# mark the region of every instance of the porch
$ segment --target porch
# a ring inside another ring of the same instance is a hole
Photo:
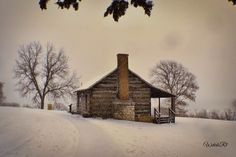
[[[154,88],[152,89],[151,90],[151,98],[152,98],[158,99],[158,107],[154,107],[153,112],[154,112],[153,117],[154,117],[154,121],[153,122],[158,124],[169,123],[175,123],[175,118],[176,114],[175,109],[175,95],[168,93],[159,89]],[[161,110],[161,98],[165,98],[170,99],[170,106],[167,108],[165,108],[165,112]]]

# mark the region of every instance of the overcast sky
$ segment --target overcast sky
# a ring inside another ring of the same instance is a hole
[[[146,16],[141,8],[135,9],[130,6],[125,16],[120,19],[119,23],[114,22],[111,17],[103,18],[103,14],[106,8],[111,2],[111,0],[82,0],[78,13],[72,10],[60,10],[51,2],[46,11],[41,11],[36,0],[0,0],[0,81],[5,82],[4,91],[8,101],[23,103],[27,102],[26,98],[21,98],[19,94],[15,91],[15,85],[16,81],[13,78],[13,69],[17,55],[17,50],[21,44],[25,44],[31,41],[39,41],[44,45],[48,42],[52,42],[58,48],[63,48],[69,58],[69,62],[71,69],[81,76],[81,81],[85,83],[111,71],[116,67],[116,53],[129,53],[129,67],[138,74],[148,81],[150,80],[149,75],[150,69],[161,60],[174,60],[181,63],[196,75],[200,88],[197,94],[196,103],[192,103],[190,107],[196,108],[221,109],[228,107],[233,99],[236,98],[236,51],[236,6],[234,6],[226,0],[154,0],[155,5],[151,17]]]

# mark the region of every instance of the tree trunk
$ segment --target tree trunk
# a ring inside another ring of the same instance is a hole
[[[43,109],[44,109],[44,98],[41,99],[41,104],[40,108]]]

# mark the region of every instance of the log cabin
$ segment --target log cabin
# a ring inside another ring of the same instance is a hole
[[[117,68],[116,68],[105,76],[99,80],[87,87],[81,88],[76,91],[77,99],[76,112],[86,117],[93,117],[112,118],[116,119],[136,121],[162,123],[175,122],[175,95],[174,95],[156,87],[155,87],[143,79],[138,75],[129,69],[128,64],[128,54],[117,54]],[[171,98],[171,106],[169,109],[169,116],[162,117],[160,109],[160,98]],[[159,107],[154,109],[154,116],[151,116],[151,98],[158,98],[159,102]]]

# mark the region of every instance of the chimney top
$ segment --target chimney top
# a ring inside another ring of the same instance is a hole
[[[118,52],[117,56],[129,56],[129,54],[119,53]]]
[[[119,53],[116,55],[124,55],[128,56],[130,54],[124,53]]]

